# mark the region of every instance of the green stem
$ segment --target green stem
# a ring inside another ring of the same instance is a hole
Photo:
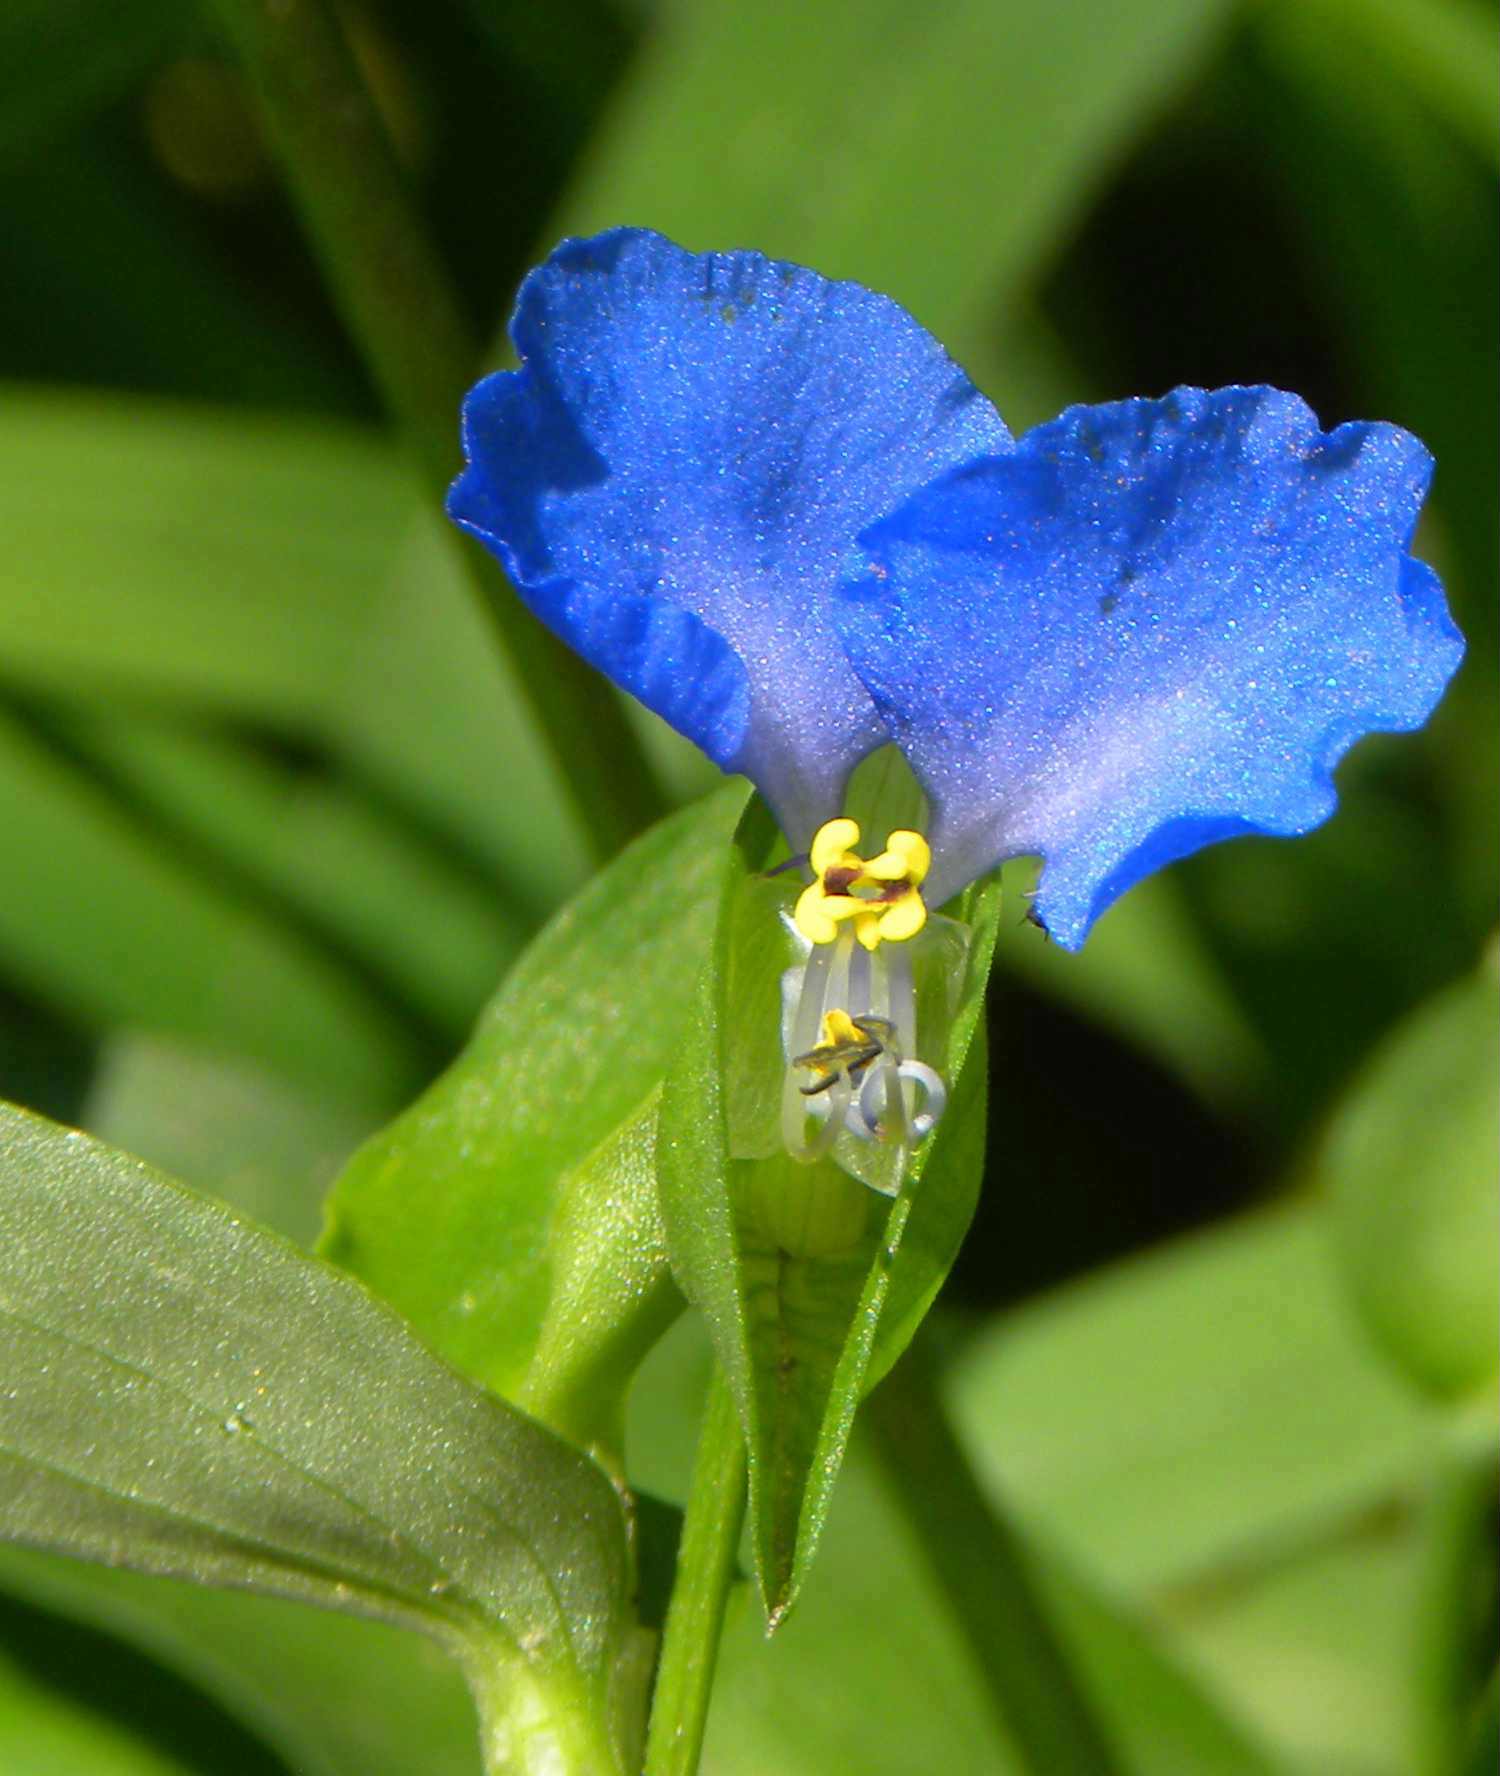
[[[327,0],[216,0],[219,14],[244,63],[336,305],[434,495],[440,500],[459,465],[457,416],[461,396],[479,368],[480,352],[409,195],[390,141]],[[661,811],[661,795],[619,701],[580,660],[525,610],[490,557],[466,544],[465,569],[511,664],[516,694],[527,701],[601,861]]]
[[[466,1644],[460,1653],[478,1716],[480,1758],[487,1776],[621,1776],[622,1767],[603,1721],[584,1696],[555,1674],[547,1677],[529,1668],[512,1650]]]
[[[744,1442],[728,1383],[716,1363],[708,1391],[649,1722],[643,1776],[692,1776],[698,1766],[727,1598],[733,1574],[745,1506],[746,1459]]]
[[[865,1405],[883,1468],[924,1557],[942,1587],[1025,1766],[1040,1776],[1123,1776],[1124,1768],[1052,1628],[1023,1540],[982,1491],[942,1408],[937,1377],[917,1343]]]

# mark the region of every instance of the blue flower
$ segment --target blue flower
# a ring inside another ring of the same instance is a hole
[[[464,407],[465,469],[449,511],[499,555],[534,610],[591,661],[768,797],[795,850],[838,815],[850,768],[889,737],[903,748],[933,803],[931,901],[936,904],[1006,857],[1033,852],[1044,860],[1036,910],[1060,943],[1074,948],[1119,893],[1169,861],[1236,833],[1305,833],[1334,810],[1333,766],[1366,731],[1415,729],[1429,716],[1463,652],[1434,573],[1407,552],[1432,465],[1418,442],[1391,425],[1349,424],[1325,435],[1301,400],[1268,388],[1180,389],[1166,399],[1074,408],[1014,443],[997,415],[928,335],[890,299],[749,253],[693,256],[653,233],[623,230],[563,246],[524,284],[512,330],[523,369],[484,380]],[[842,837],[814,895],[820,933],[879,930],[867,911],[915,893],[921,874],[894,868],[910,835],[867,865]]]
[[[1005,424],[932,338],[889,298],[748,252],[692,255],[651,231],[618,229],[591,240],[566,242],[523,284],[511,330],[523,368],[484,379],[469,395],[462,419],[467,468],[452,489],[449,513],[498,555],[531,608],[576,650],[699,745],[722,768],[749,774],[768,799],[795,848],[803,849],[839,802],[851,766],[887,738],[870,696],[849,665],[828,616],[839,585],[863,570],[857,535],[949,469],[1011,447]]]

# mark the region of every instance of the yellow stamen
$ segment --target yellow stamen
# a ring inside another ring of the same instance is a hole
[[[887,941],[905,941],[917,935],[926,924],[927,910],[919,892],[914,889],[890,905],[879,915],[879,937]]]
[[[874,951],[882,940],[904,941],[923,929],[927,912],[919,890],[932,862],[930,848],[921,834],[903,828],[889,833],[885,850],[867,863],[852,847],[859,842],[860,828],[847,817],[827,822],[815,835],[808,858],[817,878],[799,897],[793,920],[807,940],[818,945],[835,941],[840,924],[852,918],[856,937],[865,949]]]
[[[813,838],[809,859],[814,875],[821,879],[829,870],[844,867],[860,867],[861,859],[852,851],[860,839],[860,827],[854,820],[845,817],[826,822]]]
[[[820,879],[803,890],[794,909],[794,921],[802,935],[815,944],[831,944],[838,936],[838,926],[826,909],[827,897]]]
[[[864,865],[865,874],[882,881],[907,881],[914,887],[920,885],[930,870],[931,850],[925,838],[917,832],[901,829],[888,834],[886,850]]]
[[[855,928],[856,938],[867,951],[875,951],[881,942],[882,934],[882,916],[878,913],[863,909],[856,919]]]

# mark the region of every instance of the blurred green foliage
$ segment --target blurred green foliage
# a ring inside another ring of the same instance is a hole
[[[1342,811],[1308,840],[1225,845],[1141,887],[1073,959],[1005,915],[990,1003],[990,1176],[939,1327],[956,1417],[983,1479],[1011,1497],[1044,1554],[1069,1634],[1144,1772],[1295,1769],[1331,1776],[1441,1776],[1460,1767],[1494,1658],[1493,974],[1480,967],[1495,917],[1497,794],[1495,8],[1480,0],[935,0],[553,0],[347,0],[341,16],[475,327],[496,341],[517,275],[562,232],[633,221],[704,246],[755,246],[890,290],[950,345],[1018,428],[1075,399],[1266,379],[1305,393],[1325,421],[1385,417],[1420,433],[1440,465],[1421,547],[1443,574],[1472,652],[1429,731],[1365,743],[1341,771]],[[230,56],[193,0],[13,0],[0,20],[0,1034],[0,1094],[76,1120],[308,1240],[327,1179],[450,1060],[520,946],[587,873],[589,848],[336,322]],[[0,1761],[18,1772],[474,1770],[473,1732],[453,1676],[392,1631],[7,1552],[0,1570]],[[985,1693],[859,1442],[801,1612],[768,1652],[749,1611],[732,1627],[707,1752],[713,1771],[1009,1767]],[[701,1334],[688,1325],[647,1365],[626,1454],[637,1482],[679,1497],[701,1385]],[[682,800],[708,785],[702,762],[642,716],[651,753]],[[38,1621],[92,1673],[86,1686],[40,1655]]]

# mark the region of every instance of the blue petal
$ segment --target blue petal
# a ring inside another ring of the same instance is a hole
[[[861,566],[855,537],[929,480],[972,458],[1011,448],[1004,423],[929,335],[889,298],[751,253],[693,255],[652,232],[625,229],[563,245],[524,283],[512,328],[523,369],[486,378],[469,396],[463,417],[467,467],[450,496],[449,513],[498,554],[531,607],[573,647],[703,748],[722,768],[747,772],[767,796],[796,846],[838,809],[848,769],[886,736],[869,696],[849,667],[827,619],[835,588]]]
[[[1300,834],[1334,811],[1333,765],[1366,731],[1415,729],[1431,712],[1463,652],[1435,574],[1406,553],[1432,464],[1419,442],[1394,426],[1351,423],[1325,436],[1301,400],[1268,388],[1231,388],[1073,409],[1024,437],[1011,455],[958,470],[865,535],[875,570],[844,590],[841,623],[849,656],[935,803],[933,901],[1009,855],[1039,854],[1046,860],[1035,910],[1060,943],[1075,949],[1110,902],[1147,873],[1210,842],[1248,832]]]

